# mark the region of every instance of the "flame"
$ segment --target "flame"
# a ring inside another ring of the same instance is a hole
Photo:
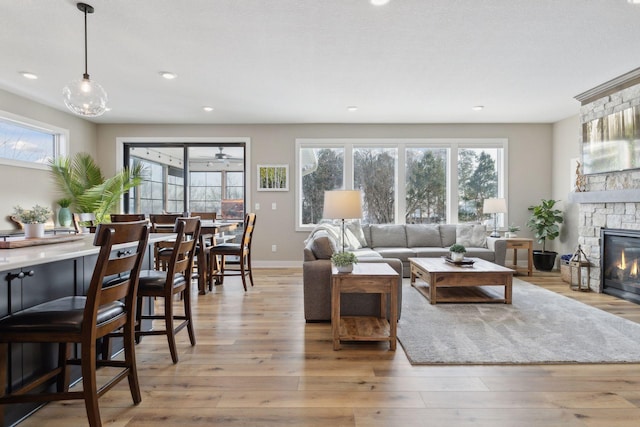
[[[638,273],[638,263],[637,259],[635,259],[632,265],[630,273],[630,277],[637,277]]]
[[[625,253],[623,250],[621,258],[621,262],[619,266],[620,269],[625,270],[626,270],[627,266],[626,268]]]

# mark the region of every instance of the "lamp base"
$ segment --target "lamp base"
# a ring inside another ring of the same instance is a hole
[[[490,235],[489,237],[495,238],[499,238],[501,237],[500,233],[496,230],[494,230]]]

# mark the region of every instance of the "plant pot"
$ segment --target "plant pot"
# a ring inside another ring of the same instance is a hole
[[[340,273],[349,273],[353,271],[353,264],[348,264],[350,265],[342,266],[336,266],[337,271]]]
[[[58,221],[61,227],[68,227],[71,225],[72,221],[72,215],[70,209],[66,207],[61,207],[58,213]]]
[[[25,238],[29,239],[32,238],[40,238],[44,237],[44,231],[45,223],[37,223],[29,224],[31,223],[23,225],[24,230]]]
[[[533,259],[534,265],[537,270],[544,271],[551,271],[555,267],[555,263],[557,252],[547,251],[533,250]]]
[[[456,262],[463,261],[464,257],[465,254],[463,253],[454,252],[450,252],[450,257],[452,261]]]

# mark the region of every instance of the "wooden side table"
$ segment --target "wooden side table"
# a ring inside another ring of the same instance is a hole
[[[506,238],[506,249],[513,249],[513,265],[509,267],[517,271],[523,269],[518,267],[517,262],[517,250],[522,249],[527,250],[528,254],[528,263],[526,271],[528,276],[532,276],[533,266],[533,239],[525,238],[519,238]]]
[[[340,350],[340,341],[389,341],[391,351],[396,349],[397,329],[398,273],[386,263],[360,263],[355,265],[352,273],[338,273],[336,268],[332,266],[332,316],[333,350]],[[341,293],[380,293],[380,317],[366,316],[341,316],[340,309]],[[389,318],[387,321],[387,294],[390,294]]]

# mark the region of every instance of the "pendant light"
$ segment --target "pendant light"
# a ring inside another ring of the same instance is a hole
[[[96,117],[101,115],[106,111],[107,94],[100,84],[91,80],[88,73],[87,60],[87,14],[94,13],[94,7],[85,3],[77,3],[77,8],[84,13],[84,22],[85,70],[82,78],[71,82],[63,89],[63,95],[65,104],[70,110],[79,115],[89,117]]]

